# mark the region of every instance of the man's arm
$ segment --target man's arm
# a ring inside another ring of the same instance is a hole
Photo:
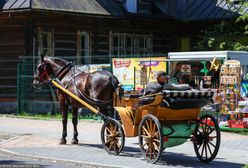
[[[157,82],[152,82],[148,83],[145,89],[145,95],[149,94],[156,93],[160,92],[162,90],[162,86]]]
[[[180,91],[189,90],[193,88],[187,84],[177,84],[179,85],[171,84],[165,84],[163,88],[163,90],[178,90]]]

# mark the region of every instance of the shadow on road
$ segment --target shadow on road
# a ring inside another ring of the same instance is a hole
[[[161,155],[161,156],[160,160],[156,163],[157,165],[176,166],[199,168],[200,167],[213,168],[217,167],[234,168],[239,168],[243,166],[245,166],[244,165],[237,163],[228,162],[224,160],[223,161],[219,161],[223,159],[222,158],[218,158],[218,160],[215,160],[209,163],[204,163],[199,160],[198,159],[196,156],[194,157],[186,155],[187,154],[168,152],[164,151]],[[119,157],[131,157],[140,158],[145,161],[142,156],[139,148],[129,147],[125,146],[123,152],[122,151],[119,155]],[[79,144],[79,146],[90,147],[101,149],[103,149],[103,146],[100,144]]]
[[[196,168],[201,167],[210,167],[208,168],[216,167],[235,168],[239,168],[243,166],[242,164],[229,162],[222,160],[224,161],[220,161],[221,159],[222,158],[218,158],[218,160],[213,160],[212,162],[208,163],[204,163],[199,160],[198,159],[196,156],[194,157],[186,155],[181,153],[163,152],[160,159],[157,164],[159,164],[171,166],[175,166],[192,167]]]

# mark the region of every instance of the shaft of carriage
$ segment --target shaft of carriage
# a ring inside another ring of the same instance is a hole
[[[86,102],[79,98],[79,97],[72,93],[68,90],[63,87],[58,80],[54,79],[51,80],[51,81],[53,85],[68,95],[77,101],[81,104],[85,106],[86,108],[90,110],[104,119],[108,119],[109,118],[105,115],[101,113],[95,108]]]

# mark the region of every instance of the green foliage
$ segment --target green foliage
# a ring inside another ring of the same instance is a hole
[[[243,135],[244,135],[248,136],[248,129],[236,128],[222,127],[220,127],[220,130],[224,132],[229,132],[238,134]]]
[[[199,50],[230,50],[239,51],[241,50],[248,51],[248,12],[244,12],[248,8],[248,2],[244,2],[242,6],[239,10],[240,13],[244,13],[242,15],[232,19],[228,20],[224,20],[220,21],[220,23],[210,27],[207,29],[202,31],[197,44],[194,49]]]
[[[47,114],[32,114],[25,112],[23,112],[18,115],[7,115],[8,117],[25,118],[40,120],[47,120],[54,119],[58,119],[60,120],[62,116],[60,115],[62,114],[53,114],[55,115]],[[79,115],[79,119],[83,119],[83,120],[87,119],[92,120],[100,120],[100,118],[95,114],[89,114],[85,115]],[[72,113],[68,113],[68,119],[72,119]]]

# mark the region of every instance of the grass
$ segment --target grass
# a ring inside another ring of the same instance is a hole
[[[242,167],[244,168],[248,168],[248,164],[244,166]]]
[[[221,127],[220,130],[224,132],[229,132],[238,134],[243,135],[244,135],[248,136],[248,129],[233,128],[223,127]]]
[[[24,112],[21,113],[17,115],[0,115],[3,116],[18,118],[24,118],[40,120],[60,120],[62,118],[61,114],[52,114],[54,115],[48,114],[31,114]],[[87,115],[79,115],[79,120],[97,120],[100,118],[97,115],[93,114],[89,114]],[[72,115],[70,112],[68,115],[68,119],[72,119]]]

